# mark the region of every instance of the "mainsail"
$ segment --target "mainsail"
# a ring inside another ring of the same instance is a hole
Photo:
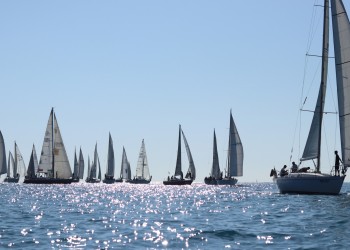
[[[8,164],[7,177],[14,177],[16,175],[15,168],[15,161],[11,152],[9,152]]]
[[[27,176],[32,177],[34,177],[35,176],[37,171],[38,171],[38,163],[35,147],[33,143],[32,151],[31,155],[30,160],[27,171]]]
[[[7,173],[7,169],[6,156],[5,145],[3,136],[1,130],[0,132],[0,175]]]
[[[220,172],[219,160],[218,156],[217,145],[216,134],[214,129],[213,149],[213,160],[211,172],[211,177],[215,178],[216,179],[220,178],[221,173]]]
[[[121,173],[122,179],[129,180],[131,179],[131,175],[130,164],[127,158],[126,152],[124,146],[123,148],[122,162],[121,169]]]
[[[343,163],[346,168],[350,165],[350,91],[350,49],[348,45],[350,40],[350,23],[342,1],[338,0],[332,0],[332,19],[334,42],[334,47],[336,72],[338,99],[339,117],[340,131],[342,155]]]
[[[83,179],[84,173],[84,160],[81,148],[80,147],[79,158],[79,179]]]
[[[243,174],[243,148],[241,140],[234,122],[233,119],[231,111],[230,114],[230,131],[229,136],[228,157],[228,166],[227,170],[228,170],[227,176],[229,177],[234,176],[242,176]]]
[[[19,176],[24,176],[26,172],[26,169],[24,161],[21,153],[16,142],[15,143],[15,154],[14,158],[15,160],[14,169],[14,173],[13,177],[17,177],[17,174],[21,175]]]
[[[74,170],[73,175],[74,173],[74,178],[79,178],[79,164],[77,158],[76,151],[75,149],[74,158]]]
[[[185,145],[186,150],[189,162],[189,168],[187,173],[191,173],[191,179],[195,180],[196,178],[196,172],[194,163],[190,149],[185,136],[183,130],[182,132],[183,138]]]
[[[179,129],[178,144],[177,158],[175,172],[175,176],[183,176],[182,170],[181,155],[181,125],[179,125]]]
[[[150,176],[148,164],[144,140],[142,140],[142,144],[140,149],[138,161],[136,171],[136,178],[150,179]]]
[[[115,166],[114,151],[113,146],[113,142],[110,132],[109,134],[109,138],[108,155],[107,167],[107,171],[106,175],[108,176],[112,176],[114,177]]]

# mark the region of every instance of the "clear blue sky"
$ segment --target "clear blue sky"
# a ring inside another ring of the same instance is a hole
[[[284,164],[288,164],[300,100],[307,40],[314,1],[251,0],[247,1],[207,1],[203,0],[183,1],[0,1],[0,84],[1,88],[0,109],[1,120],[0,129],[4,136],[7,151],[13,148],[13,143],[16,139],[27,165],[33,142],[39,155],[51,107],[54,107],[68,155],[73,166],[74,149],[81,146],[86,160],[88,155],[92,156],[96,141],[103,170],[106,166],[108,134],[110,131],[114,142],[117,173],[120,169],[123,145],[134,173],[142,139],[144,139],[153,180],[161,181],[174,172],[176,160],[178,129],[180,123],[190,146],[197,170],[197,181],[201,182],[210,170],[212,162],[213,130],[216,129],[220,164],[221,168],[225,167],[228,138],[229,116],[230,108],[244,146],[244,176],[239,178],[240,182],[270,181],[269,172],[274,165],[279,169]],[[183,150],[183,167],[186,172],[188,164],[185,150]]]

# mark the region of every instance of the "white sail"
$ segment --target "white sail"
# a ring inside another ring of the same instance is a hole
[[[243,148],[241,140],[234,122],[233,119],[231,111],[230,114],[230,131],[229,136],[228,157],[228,174],[227,172],[228,177],[235,176],[242,176],[243,174]]]
[[[350,38],[350,26],[349,19],[343,4],[341,0],[333,0],[331,1],[334,44],[336,72],[338,99],[339,117],[340,131],[343,165],[347,167],[350,165],[350,91],[350,48],[349,44]]]
[[[214,131],[213,148],[213,160],[211,172],[211,177],[215,178],[216,179],[220,178],[221,175],[220,170],[218,154],[217,149],[217,143],[215,129]]]
[[[179,125],[179,129],[178,144],[177,158],[175,172],[174,176],[183,176],[182,169],[181,152],[181,125]]]
[[[15,143],[15,160],[14,177],[16,177],[18,173],[20,176],[24,176],[26,172],[25,162],[24,161],[22,155],[16,142]]]
[[[35,147],[33,143],[32,151],[29,164],[28,163],[27,176],[29,177],[33,177],[35,176],[37,171],[38,171],[38,163]]]
[[[188,171],[186,175],[189,173],[191,174],[191,179],[195,180],[196,178],[196,171],[194,163],[190,149],[187,141],[183,131],[182,132],[183,138],[185,145],[186,150],[189,162],[189,167]]]
[[[12,154],[9,150],[8,164],[7,177],[15,177],[16,174],[15,169],[15,162]]]
[[[80,147],[79,158],[79,179],[83,179],[84,173],[84,160],[81,148]]]
[[[145,146],[144,141],[145,140],[142,140],[142,144],[140,149],[138,161],[136,171],[136,178],[149,179],[150,179],[150,175],[148,163]]]
[[[54,115],[54,166],[54,172],[55,170],[54,176],[61,178],[65,178],[66,179],[71,178],[72,174],[67,154],[64,145],[63,141],[57,121],[55,114]]]
[[[76,151],[75,149],[74,158],[74,170],[73,175],[74,173],[74,178],[79,178],[79,164],[77,158]]]
[[[53,122],[52,124],[53,118],[53,110],[52,108],[49,118],[46,129],[43,143],[40,158],[38,169],[38,171],[43,172],[48,172],[48,170],[52,170],[52,161],[53,157],[52,156],[53,136],[52,132],[53,128]]]
[[[131,174],[129,161],[128,161],[125,149],[123,146],[122,164],[121,167],[121,173],[122,179],[126,180],[130,180],[131,178]]]
[[[107,171],[106,175],[109,176],[113,176],[114,178],[115,165],[114,152],[113,145],[113,141],[111,135],[112,134],[109,134],[109,138],[108,155],[107,167]]]

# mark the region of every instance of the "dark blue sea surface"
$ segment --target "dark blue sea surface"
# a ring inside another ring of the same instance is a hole
[[[124,184],[97,184],[77,183],[70,185],[0,184],[1,201],[0,212],[0,249],[12,248],[19,249],[116,249],[124,248],[131,249],[226,249],[350,249],[350,243],[348,235],[350,225],[350,183],[345,183],[339,196],[312,195],[280,195],[274,183],[242,183],[235,187],[221,186],[209,186],[202,184],[194,184],[190,186],[165,186],[161,184],[140,185]]]

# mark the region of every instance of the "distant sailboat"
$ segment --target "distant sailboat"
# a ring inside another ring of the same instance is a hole
[[[131,171],[130,164],[127,158],[126,152],[124,146],[123,148],[122,162],[121,167],[121,179],[127,182],[130,180],[131,180]]]
[[[329,0],[324,0],[324,7],[322,55],[322,65],[320,85],[312,122],[302,157],[299,161],[303,162],[309,160],[317,160],[316,171],[306,171],[311,167],[305,168],[301,168],[300,171],[284,175],[277,176],[277,171],[273,168],[270,174],[276,183],[280,193],[317,194],[339,194],[344,181],[347,168],[350,166],[350,115],[350,91],[349,93],[350,86],[349,82],[350,70],[349,66],[350,56],[349,50],[350,44],[350,24],[348,16],[342,1],[340,0],[331,0],[331,7],[332,15],[329,14]],[[329,21],[330,17],[332,18],[333,34],[333,41],[335,57],[336,78],[338,99],[340,133],[343,168],[342,174],[336,175],[321,173],[321,139],[326,90],[328,70],[329,32]]]
[[[112,138],[110,132],[109,135],[109,139],[108,154],[107,159],[108,157],[107,166],[107,170],[105,176],[105,180],[104,178],[103,183],[105,183],[110,184],[115,183],[114,173],[115,169],[115,163],[114,154],[113,143]]]
[[[217,143],[215,130],[214,130],[213,149],[213,160],[212,165],[211,172],[209,177],[205,177],[204,182],[209,185],[217,185],[217,184],[216,180],[222,178],[222,173],[220,170],[218,154],[217,147]]]
[[[3,136],[1,130],[0,132],[0,176],[7,173],[7,169],[6,156],[5,145]]]
[[[80,147],[79,158],[79,179],[83,179],[84,175],[84,159],[81,148]]]
[[[210,176],[208,179],[207,176],[204,180],[206,184],[217,185],[235,185],[238,181],[235,177],[243,175],[243,160],[244,156],[242,143],[232,116],[232,112],[230,112],[230,121],[229,136],[229,140],[227,158],[227,163],[225,171],[225,175],[223,178],[221,171],[219,177],[217,177],[217,173],[218,169],[218,165],[219,163],[217,157],[217,148],[215,154],[216,140],[216,136],[214,139],[214,147],[213,162],[213,166],[217,168],[213,171],[215,172],[216,176]]]
[[[177,159],[176,163],[175,172],[174,176],[170,177],[168,175],[168,179],[164,181],[163,182],[164,185],[191,185],[196,176],[195,166],[194,163],[190,149],[184,134],[181,128],[181,125],[179,125],[178,147]],[[188,158],[189,162],[189,168],[185,177],[184,179],[183,176],[181,158],[181,134],[182,134],[185,145]]]
[[[86,182],[91,183],[99,183],[101,180],[101,170],[100,163],[97,151],[97,142],[95,146],[94,157],[94,161],[93,161],[88,173],[88,177],[86,178]],[[98,178],[97,175],[97,170],[98,172]]]
[[[18,183],[20,176],[24,176],[26,171],[26,169],[24,161],[21,153],[16,142],[15,141],[14,152],[14,158],[10,151],[9,156],[9,162],[7,176],[4,181],[5,182],[14,183]]]
[[[144,140],[142,140],[142,144],[140,150],[137,166],[136,170],[136,174],[134,178],[134,179],[128,181],[129,183],[136,184],[147,184],[151,182],[152,176],[150,176],[149,168],[147,158],[146,151],[145,147]]]
[[[79,164],[77,159],[76,150],[75,148],[74,157],[74,171],[72,177],[72,182],[79,182]]]
[[[52,108],[48,122],[43,143],[40,160],[39,163],[38,174],[33,176],[27,175],[25,178],[24,183],[31,184],[70,184],[72,181],[72,173],[60,131],[55,114],[53,108]]]

